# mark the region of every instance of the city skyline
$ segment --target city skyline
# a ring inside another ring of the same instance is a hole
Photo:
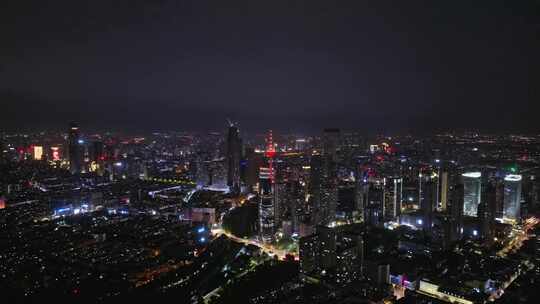
[[[61,303],[322,304],[345,303],[409,304],[532,304],[540,298],[540,96],[540,77],[540,0],[510,1],[286,1],[205,0],[31,1],[8,2],[0,11],[2,45],[0,55],[0,301],[8,303]]]

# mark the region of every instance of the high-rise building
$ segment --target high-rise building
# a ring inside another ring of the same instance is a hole
[[[357,214],[357,219],[364,221],[365,208],[368,203],[368,191],[369,189],[367,163],[369,160],[367,156],[363,156],[358,158],[355,166],[354,176],[355,174],[355,204],[354,208]]]
[[[239,131],[238,127],[234,124],[230,123],[228,130],[227,141],[227,152],[226,156],[227,162],[227,184],[232,193],[240,193],[240,169],[241,151],[241,147],[242,143],[239,135]]]
[[[70,171],[72,174],[76,174],[81,173],[82,167],[82,153],[81,144],[83,143],[80,137],[80,131],[78,125],[74,123],[71,123],[68,133],[68,153],[69,157]]]
[[[384,178],[385,190],[384,200],[385,218],[392,220],[396,220],[401,214],[403,186],[403,181],[401,177],[397,177]]]
[[[366,204],[364,207],[365,214],[364,215],[364,221],[368,224],[374,226],[382,226],[384,222],[385,208],[385,187],[383,183],[375,183],[369,182],[367,189],[367,199]]]
[[[436,197],[437,191],[437,183],[432,180],[428,180],[423,182],[421,187],[422,191],[421,202],[420,207],[422,211],[423,217],[423,221],[422,226],[425,233],[430,235],[432,233],[434,213],[437,203]]]
[[[337,150],[339,149],[340,137],[340,130],[336,128],[328,128],[323,130],[323,155],[328,156],[335,162],[336,160],[337,162]]]
[[[450,172],[442,170],[444,171],[440,171],[439,177],[439,201],[438,210],[442,212],[447,212],[448,200],[449,178],[449,173]]]
[[[335,162],[332,161],[331,158],[324,155],[313,155],[311,161],[311,193],[313,201],[314,214],[314,223],[320,225],[328,225],[334,221],[337,204],[337,197],[338,195],[336,169]]]
[[[300,238],[299,244],[300,262],[300,271],[302,275],[311,276],[326,280],[332,280],[336,283],[341,284],[346,284],[360,277],[362,273],[364,262],[364,245],[363,236],[358,234],[345,233],[336,228],[331,228],[324,226],[317,226],[315,234]]]
[[[505,218],[504,217],[504,182],[501,180],[497,180],[495,183],[495,201],[496,199],[495,214],[496,218],[501,219]]]
[[[482,236],[486,241],[491,242],[493,238],[493,232],[495,223],[496,211],[496,185],[492,182],[487,182],[487,180],[482,188],[482,194],[481,203],[478,210],[478,216],[481,220],[481,232]]]
[[[456,241],[462,238],[463,230],[463,212],[464,188],[463,184],[458,184],[449,186],[449,197],[450,219],[450,230],[449,237],[451,241]]]
[[[35,160],[42,160],[43,154],[43,146],[33,146],[33,150],[32,152],[34,161]]]
[[[337,151],[339,143],[339,129],[325,129],[323,137],[323,150],[322,155],[313,155],[311,161],[311,186],[315,212],[314,216],[315,224],[322,225],[328,225],[335,220],[335,216],[338,196],[337,181]]]
[[[320,268],[327,271],[336,267],[336,257],[337,235],[335,229],[324,226],[318,226],[316,229],[319,237],[318,239],[320,244],[319,248],[320,258]]]
[[[368,204],[368,198],[369,184],[357,180],[355,186],[355,209],[357,213],[357,218],[362,221],[365,221],[365,209]]]
[[[511,174],[505,176],[504,181],[504,211],[503,218],[515,221],[519,221],[521,216],[520,210],[521,204],[521,188],[522,176],[520,175]]]
[[[258,185],[259,177],[259,169],[263,166],[264,162],[264,158],[263,154],[256,153],[253,148],[247,148],[245,152],[246,171],[245,176],[245,181],[244,181],[247,186],[249,190],[252,190],[257,183]]]
[[[275,227],[280,227],[283,219],[284,212],[286,208],[286,183],[280,180],[273,183],[272,186],[273,203],[274,209],[274,221]]]
[[[318,270],[319,253],[319,243],[317,234],[312,234],[300,238],[299,243],[300,269],[300,273],[304,275],[310,275],[314,272]]]
[[[97,162],[101,162],[105,160],[104,147],[104,145],[102,141],[94,141],[92,142],[90,160],[93,161]]]
[[[482,176],[481,172],[467,172],[462,174],[464,189],[464,206],[463,211],[465,216],[478,217],[478,207],[481,201],[481,178]]]
[[[259,194],[260,198],[259,207],[259,219],[260,233],[261,239],[265,242],[270,242],[274,239],[275,219],[275,210],[273,200],[271,171],[267,168],[264,167],[260,169]]]

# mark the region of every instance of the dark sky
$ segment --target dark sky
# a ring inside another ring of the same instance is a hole
[[[312,131],[331,126],[368,131],[386,132],[467,129],[504,132],[540,131],[539,73],[540,69],[539,2],[535,1],[328,1],[201,1],[24,1],[8,0],[0,10],[0,101],[0,130],[64,127],[71,120],[78,121],[85,128],[105,128],[139,130],[194,130],[223,128],[227,117],[237,120],[244,129],[260,130],[270,128],[286,131]]]

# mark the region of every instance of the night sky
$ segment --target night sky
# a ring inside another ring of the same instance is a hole
[[[315,131],[329,126],[373,132],[417,132],[470,129],[501,132],[540,131],[540,34],[538,1],[350,1],[134,1],[6,1],[0,11],[0,101],[0,130],[51,128],[65,128],[69,121],[78,121],[85,129],[148,130],[203,130],[225,128],[227,118],[239,121],[241,128],[250,130]]]

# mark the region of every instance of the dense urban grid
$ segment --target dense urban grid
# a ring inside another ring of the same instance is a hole
[[[67,124],[64,132],[2,133],[0,139],[0,294],[10,302],[53,302],[123,303],[128,300],[185,303],[483,303],[531,303],[538,299],[540,280],[540,135],[493,135],[469,133],[414,136],[369,135],[333,128],[321,129],[319,134],[252,133],[241,128],[241,123],[228,121],[219,132],[160,132],[136,135],[90,132],[77,123]]]

